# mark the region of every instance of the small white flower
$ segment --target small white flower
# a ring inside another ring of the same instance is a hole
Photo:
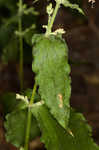
[[[16,94],[16,99],[21,99],[23,101],[28,104],[29,103],[28,98],[27,96],[19,95],[21,94]]]
[[[64,29],[60,28],[51,33],[52,35],[63,34],[65,33]]]
[[[35,103],[31,105],[31,104],[27,107],[31,107],[29,108],[33,107],[40,106],[44,104],[44,101],[42,100],[39,102]]]

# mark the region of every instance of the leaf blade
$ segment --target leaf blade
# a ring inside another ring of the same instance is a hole
[[[68,50],[67,46],[64,41],[61,38],[53,36],[47,38],[43,35],[39,35],[39,39],[37,35],[33,38],[35,45],[33,51],[33,57],[34,59],[32,65],[32,69],[36,74],[36,82],[38,86],[39,84],[39,92],[41,96],[41,99],[44,100],[50,111],[58,121],[65,129],[67,125],[68,124],[69,112],[69,100],[71,93],[71,85],[70,87],[71,81],[69,76],[70,70],[70,68],[68,62]]]

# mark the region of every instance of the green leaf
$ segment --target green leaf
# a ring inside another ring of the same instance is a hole
[[[74,136],[75,142],[76,150],[99,150],[99,146],[96,145],[93,140],[91,136],[92,136],[92,132],[91,128],[87,123],[87,122],[84,117],[81,113],[76,113],[73,109],[70,114],[70,118],[69,127],[71,130]]]
[[[62,4],[66,7],[68,7],[72,9],[75,9],[80,13],[84,15],[84,13],[82,9],[80,8],[78,4],[73,4],[68,1],[70,0],[62,0]],[[57,1],[58,0],[56,0],[56,1]]]
[[[27,114],[27,110],[21,110],[19,111],[13,112],[7,115],[6,118],[5,124],[6,134],[6,138],[7,142],[9,142],[14,145],[14,146],[19,147],[24,145],[25,134],[26,130]],[[32,123],[30,136],[30,140],[34,139],[35,137],[40,135],[40,133],[39,129],[37,125],[37,123],[34,117],[32,117]]]
[[[39,85],[39,93],[41,97],[41,100],[44,100],[46,105],[47,105],[50,110],[50,111],[58,121],[65,129],[68,123],[69,113],[69,102],[71,91],[70,81],[71,82],[69,75],[70,71],[70,68],[68,62],[68,48],[64,40],[59,37],[52,36],[48,37],[46,37],[43,35],[35,35],[32,40],[32,43],[34,40],[33,55],[33,61],[32,68],[33,70],[36,74],[36,84]]]
[[[71,111],[71,115],[69,125],[69,131],[68,129],[66,130],[60,126],[56,120],[53,117],[50,113],[47,107],[43,105],[38,105],[40,106],[33,107],[32,110],[33,115],[35,116],[37,120],[41,130],[42,134],[41,141],[46,144],[45,145],[47,149],[48,150],[99,150],[99,146],[96,145],[93,141],[91,137],[91,130],[87,123],[86,122],[82,114],[78,113],[74,112],[76,111]]]
[[[33,107],[32,110],[33,115],[35,116],[37,120],[42,133],[41,141],[46,145],[44,146],[48,149],[46,150],[77,150],[74,147],[74,142],[73,138],[65,129],[61,127],[58,123],[53,117],[50,113],[46,106],[35,106],[37,107]]]

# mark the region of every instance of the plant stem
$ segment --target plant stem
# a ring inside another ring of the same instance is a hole
[[[23,88],[23,75],[24,77],[23,72],[23,39],[22,34],[20,34],[19,38],[20,52],[20,58],[19,71],[20,85],[20,89],[22,92]],[[19,28],[19,33],[23,33],[22,32],[22,0],[19,0],[19,20],[18,24]]]
[[[27,121],[27,126],[26,130],[25,143],[24,150],[28,150],[28,147],[30,134],[31,123],[32,117],[31,109],[32,108],[28,107]],[[34,98],[37,86],[36,85],[35,83],[32,93],[32,94],[29,105],[32,105],[34,102]]]
[[[46,30],[46,35],[49,35],[51,32],[52,27],[55,20],[55,18],[57,14],[58,10],[60,6],[60,2],[57,2],[52,16],[51,19],[52,20],[48,23],[47,32]]]

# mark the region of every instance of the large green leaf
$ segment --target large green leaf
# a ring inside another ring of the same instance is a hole
[[[35,116],[37,120],[42,133],[41,141],[46,145],[44,146],[48,149],[46,150],[77,150],[74,147],[74,138],[63,128],[59,125],[59,124],[53,117],[50,113],[46,106],[35,106],[37,107],[33,107],[32,110],[33,115]]]
[[[39,92],[41,96],[41,99],[45,101],[45,103],[50,109],[50,111],[58,121],[65,129],[68,123],[69,113],[69,100],[71,92],[70,79],[69,75],[70,71],[70,68],[68,62],[68,48],[64,40],[59,37],[54,36],[46,37],[44,36],[46,35],[35,35],[33,38],[34,47],[33,48],[33,61],[32,68],[33,70],[36,74],[36,82],[38,86],[39,84]]]
[[[16,111],[11,113],[6,116],[5,126],[6,132],[6,140],[11,143],[17,147],[23,146],[24,144],[26,130],[27,114],[27,110],[18,110],[20,111]],[[30,140],[34,139],[35,137],[40,135],[40,131],[37,125],[37,123],[34,117],[32,117],[32,123],[30,135]]]
[[[74,112],[76,111],[71,111],[69,126],[69,130],[68,128],[67,131],[58,124],[58,123],[53,117],[50,113],[48,109],[43,105],[37,105],[37,106],[32,108],[32,112],[33,114],[36,118],[40,127],[42,134],[42,135],[41,139],[43,143],[45,143],[47,150],[99,150],[99,146],[96,145],[93,141],[91,137],[91,129],[89,125],[87,124],[85,119],[82,114],[78,113]]]

